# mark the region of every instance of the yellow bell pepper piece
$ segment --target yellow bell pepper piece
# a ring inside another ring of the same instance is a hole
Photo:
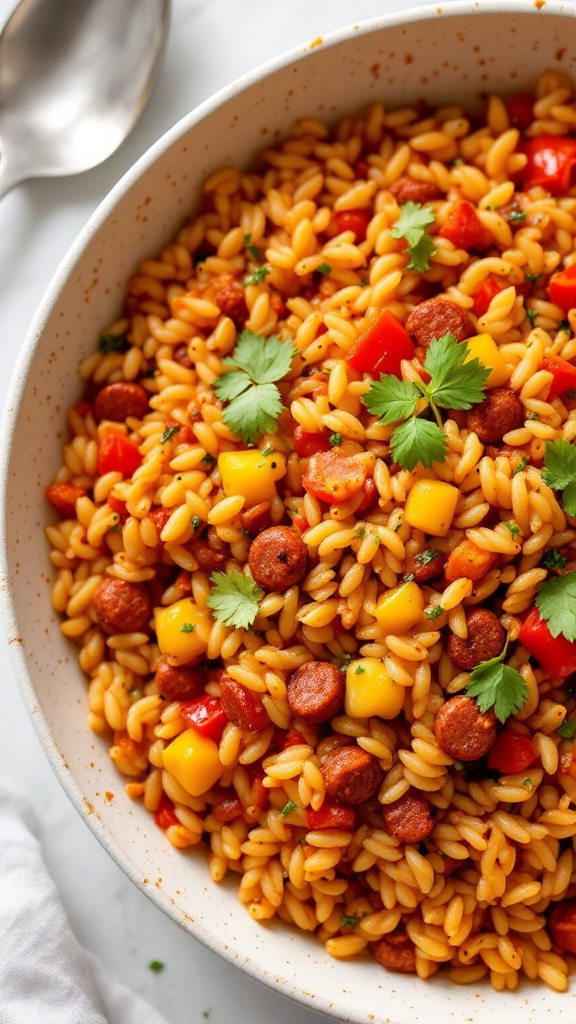
[[[155,630],[160,651],[178,665],[187,664],[206,652],[211,625],[211,620],[207,612],[200,609],[192,599],[187,597],[165,607],[158,607],[154,609]]]
[[[433,536],[441,537],[446,535],[451,525],[458,500],[459,492],[458,488],[446,482],[434,479],[418,479],[411,487],[405,505],[404,518],[411,526]]]
[[[242,495],[245,499],[245,507],[250,507],[265,501],[271,501],[277,494],[275,483],[286,474],[286,457],[277,451],[267,451],[266,454],[258,450],[222,452],[218,458],[218,466],[225,496]]]
[[[206,792],[218,781],[225,769],[219,758],[218,746],[215,741],[189,728],[179,734],[162,752],[163,767],[174,777],[187,792],[193,796],[199,796]]]
[[[395,683],[390,676],[383,662],[375,658],[367,657],[350,663],[346,672],[345,695],[345,711],[347,716],[354,718],[368,718],[376,716],[386,719],[393,719],[401,712],[404,702],[405,688]]]
[[[464,361],[465,363],[476,357],[482,366],[491,370],[486,383],[487,388],[500,387],[509,380],[510,372],[504,358],[493,338],[487,333],[483,333],[466,339],[465,344],[469,351],[469,354]]]
[[[376,606],[374,614],[385,635],[392,634],[400,635],[406,633],[421,620],[425,602],[423,594],[415,582],[410,581],[402,584],[382,595]]]

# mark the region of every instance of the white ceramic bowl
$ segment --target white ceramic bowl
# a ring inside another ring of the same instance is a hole
[[[491,1024],[495,1015],[522,1024],[551,1020],[574,1023],[573,997],[523,982],[519,992],[497,995],[487,986],[460,989],[439,977],[428,983],[382,971],[372,960],[342,963],[329,958],[315,939],[279,925],[256,925],[238,901],[234,888],[212,884],[202,856],[183,855],[169,845],[142,808],[124,796],[123,787],[105,747],[86,727],[85,682],[76,663],[76,652],[62,636],[50,602],[50,568],[44,530],[47,514],[43,490],[60,463],[66,408],[81,396],[76,371],[78,360],[93,350],[100,329],[119,313],[124,285],[139,260],[170,239],[185,214],[194,208],[200,184],[208,172],[231,161],[246,165],[259,149],[283,135],[299,115],[314,114],[329,120],[379,98],[391,107],[425,98],[432,104],[449,101],[473,103],[487,89],[509,94],[534,85],[539,72],[553,67],[574,75],[576,62],[576,14],[573,4],[546,0],[483,0],[415,9],[336,32],[317,45],[292,52],[243,78],[192,112],[159,141],[112,190],[75,242],[47,293],[26,340],[12,386],[2,444],[2,599],[14,664],[27,708],[58,778],[92,831],[128,875],[159,907],[222,957],[277,991],[335,1017],[360,1023],[372,1020],[411,1024],[442,1018],[444,1024]],[[114,791],[117,799],[106,801],[105,792]]]

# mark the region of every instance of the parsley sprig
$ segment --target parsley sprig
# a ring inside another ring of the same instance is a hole
[[[280,393],[275,382],[281,379],[289,372],[296,350],[290,341],[284,341],[275,335],[265,338],[246,329],[239,337],[232,356],[223,360],[226,371],[213,382],[213,389],[218,398],[229,403],[223,411],[223,420],[232,432],[247,444],[253,444],[257,434],[276,430],[278,418],[283,409]]]
[[[547,622],[549,631],[554,638],[561,634],[572,642],[576,642],[576,572],[572,571],[561,575],[556,575],[542,583],[536,595],[535,602],[541,617]]]
[[[264,592],[251,577],[234,570],[230,570],[225,573],[221,572],[213,572],[210,578],[213,585],[206,604],[214,611],[215,618],[226,626],[232,626],[236,628],[247,628],[251,627],[258,613],[259,603],[264,596]]]
[[[422,272],[428,270],[430,265],[429,261],[436,251],[432,238],[426,231],[426,227],[434,221],[435,213],[432,206],[410,201],[402,205],[400,214],[396,223],[389,233],[396,239],[404,238],[409,244],[405,251],[411,256],[407,268]]]
[[[562,502],[564,509],[569,516],[576,516],[576,447],[565,439],[561,437],[553,442],[546,442],[545,446],[544,465],[542,472],[542,480],[553,489],[562,491]]]
[[[481,662],[471,673],[466,692],[468,696],[475,698],[479,709],[483,714],[493,707],[496,716],[501,723],[505,722],[509,716],[519,711],[528,699],[529,693],[526,682],[516,669],[504,663],[508,645],[507,640],[503,650],[497,657]]]
[[[404,381],[393,375],[383,374],[378,382],[374,382],[362,399],[368,410],[386,424],[398,424],[392,434],[390,443],[394,460],[404,469],[412,470],[419,462],[430,469],[434,461],[445,461],[447,442],[439,409],[467,410],[484,399],[484,387],[490,373],[489,369],[482,366],[477,358],[469,359],[469,351],[465,344],[458,343],[453,334],[449,333],[431,342],[423,366],[431,378],[428,384],[420,380],[412,382]],[[422,397],[426,400],[435,422],[423,418],[416,413]]]

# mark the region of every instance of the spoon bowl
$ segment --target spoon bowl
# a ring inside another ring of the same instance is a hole
[[[71,175],[90,169],[108,158],[129,134],[147,103],[164,48],[169,20],[170,0],[62,0],[21,0],[0,34],[0,197],[21,181],[34,177]]]

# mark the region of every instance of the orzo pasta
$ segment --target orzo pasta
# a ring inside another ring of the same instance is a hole
[[[240,898],[257,921],[275,917],[316,935],[333,957],[372,954],[382,967],[429,977],[441,969],[457,984],[489,979],[496,990],[514,989],[523,975],[564,991],[576,945],[576,704],[571,683],[576,667],[576,278],[575,91],[566,76],[543,74],[533,96],[488,97],[481,118],[456,106],[391,110],[379,103],[330,127],[310,116],[248,171],[222,167],[205,182],[202,206],[166,247],[142,263],[128,285],[123,315],[102,332],[99,348],[78,367],[85,394],[71,410],[62,466],[46,493],[61,518],[47,527],[54,569],[53,602],[88,678],[89,725],[107,744],[130,797],[141,801],[175,847],[207,846],[213,881],[235,874]]]

